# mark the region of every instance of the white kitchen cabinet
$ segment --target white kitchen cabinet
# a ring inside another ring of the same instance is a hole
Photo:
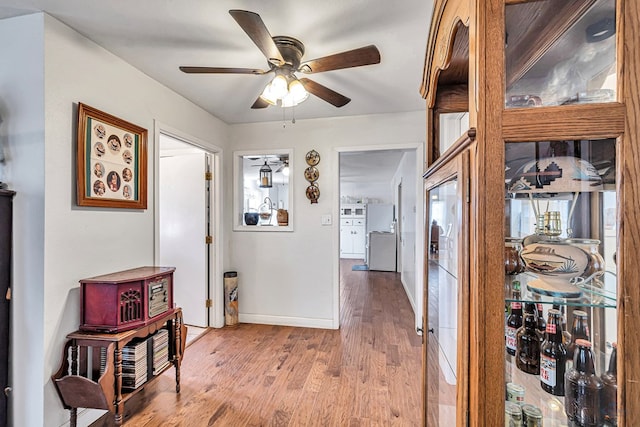
[[[365,218],[359,218],[349,219],[341,218],[340,229],[340,258],[364,259],[365,253],[366,234],[365,227]]]

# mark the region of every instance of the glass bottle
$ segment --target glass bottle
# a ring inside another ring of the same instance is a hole
[[[573,310],[573,321],[570,334],[572,335],[569,343],[567,346],[567,365],[566,370],[568,371],[571,367],[573,363],[573,359],[576,349],[576,340],[581,339],[589,341],[591,340],[589,331],[588,316],[586,312],[581,310]]]
[[[518,329],[516,337],[516,364],[517,368],[526,373],[538,375],[540,372],[540,351],[541,339],[540,334],[537,329],[537,320],[533,313],[527,312],[524,316],[524,325]]]
[[[565,395],[564,382],[566,359],[566,348],[563,342],[563,333],[561,319],[561,311],[554,309],[550,309],[548,315],[548,319],[546,326],[545,338],[541,347],[540,374],[540,380],[541,388],[552,395],[561,396]]]
[[[565,306],[560,304],[560,300],[556,299],[554,299],[554,301],[553,308],[559,310],[561,313],[561,320],[563,331],[563,338],[565,346],[569,344],[571,336],[569,331],[567,327],[566,314],[565,310]]]
[[[617,347],[616,343],[613,343],[613,350],[610,358],[608,370],[600,377],[603,383],[602,404],[604,421],[614,426],[617,425]]]
[[[506,349],[507,353],[513,356],[516,355],[517,342],[516,337],[518,329],[522,326],[523,320],[522,305],[520,301],[521,294],[520,293],[519,282],[513,282],[513,288],[512,299],[514,300],[511,304],[511,313],[507,319],[505,331]]]
[[[576,349],[572,368],[567,371],[565,378],[565,412],[569,420],[571,425],[583,427],[594,427],[602,425],[601,395],[603,387],[603,384],[596,374],[594,364],[593,355],[590,342],[583,339],[578,339],[575,341]]]
[[[536,306],[538,314],[538,329],[540,333],[544,336],[544,334],[546,331],[546,327],[547,321],[546,323],[543,311],[543,307],[541,303],[537,303]]]

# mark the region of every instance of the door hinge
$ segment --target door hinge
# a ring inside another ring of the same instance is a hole
[[[212,244],[213,242],[213,237],[211,236],[206,236],[205,239],[205,243],[208,244]]]
[[[212,299],[208,299],[205,301],[205,305],[207,308],[211,308],[213,305]]]
[[[205,180],[208,181],[212,181],[212,173],[210,172],[205,172]]]

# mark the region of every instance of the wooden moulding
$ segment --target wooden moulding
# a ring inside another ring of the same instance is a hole
[[[439,0],[435,4],[427,48],[422,82],[420,90],[421,95],[427,100],[427,107],[431,108],[435,101],[436,89],[440,79],[441,72],[454,64],[447,77],[447,83],[459,83],[468,81],[468,59],[469,45],[468,41],[469,11],[468,2],[458,2],[454,5],[443,0]]]
[[[432,175],[442,168],[443,166],[447,164],[461,152],[470,146],[471,143],[475,140],[476,134],[476,128],[471,128],[466,132],[440,157],[433,163],[423,175],[423,179],[426,180]]]

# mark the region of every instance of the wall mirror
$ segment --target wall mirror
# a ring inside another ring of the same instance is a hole
[[[290,161],[293,157],[293,149],[277,149],[273,150],[247,151],[234,151],[234,231],[293,231],[292,222],[293,191],[292,187],[293,165]]]

